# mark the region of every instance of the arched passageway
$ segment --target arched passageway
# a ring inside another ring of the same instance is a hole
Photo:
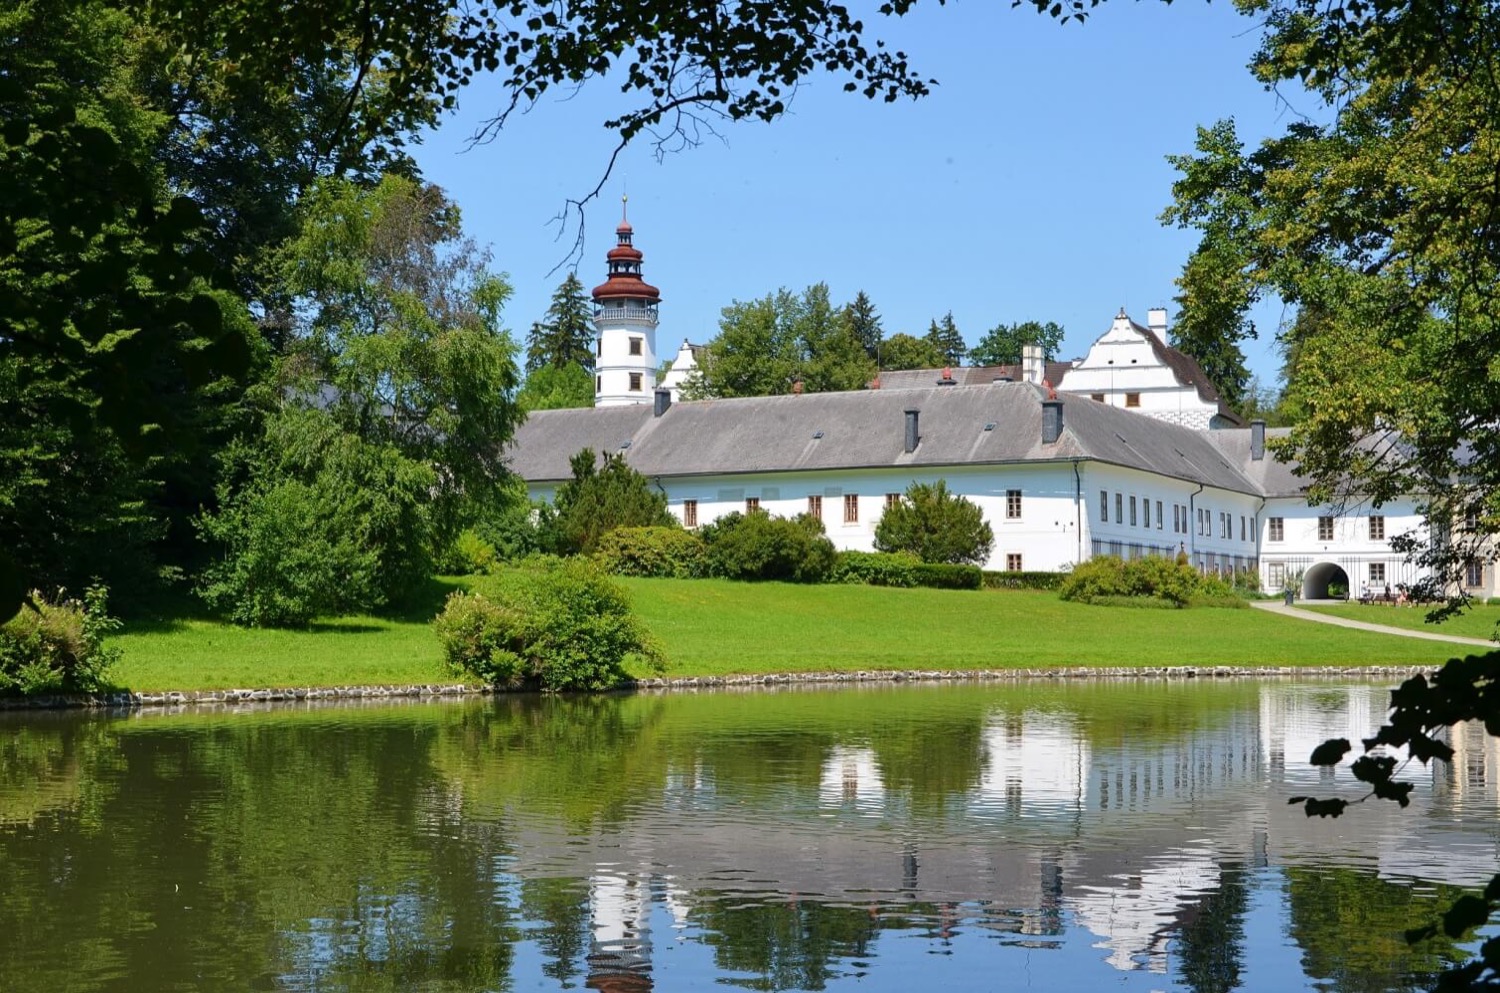
[[[1340,587],[1337,599],[1348,598],[1350,590],[1348,576],[1343,568],[1333,563],[1324,562],[1313,565],[1306,570],[1303,580],[1302,597],[1309,600],[1333,598],[1329,587]]]

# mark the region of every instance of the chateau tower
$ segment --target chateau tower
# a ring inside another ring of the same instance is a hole
[[[655,342],[660,291],[644,281],[641,274],[642,252],[632,245],[633,230],[622,208],[622,220],[616,231],[618,242],[607,254],[608,276],[604,283],[593,289],[596,361],[596,406],[601,406],[651,402],[656,381],[657,357]]]

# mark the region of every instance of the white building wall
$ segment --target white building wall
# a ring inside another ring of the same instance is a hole
[[[1202,571],[1223,574],[1256,567],[1256,518],[1261,500],[1254,496],[1111,465],[1091,462],[1083,464],[1087,551],[1091,555],[1115,555],[1128,559],[1154,554],[1175,555],[1180,551],[1188,555],[1190,563]]]
[[[1301,597],[1324,598],[1330,580],[1347,584],[1348,595],[1356,598],[1367,585],[1377,593],[1395,585],[1414,583],[1427,573],[1407,562],[1404,555],[1391,549],[1390,539],[1414,530],[1425,539],[1427,527],[1412,498],[1403,498],[1376,508],[1367,504],[1346,507],[1341,514],[1328,505],[1309,506],[1301,497],[1269,498],[1261,515],[1262,585],[1267,590],[1281,589],[1285,578],[1302,571]],[[1371,517],[1383,518],[1384,538],[1371,538]],[[1332,538],[1320,534],[1320,518],[1332,518]],[[1280,520],[1280,538],[1274,537]]]
[[[671,390],[671,399],[674,403],[680,400],[682,388],[692,374],[698,370],[695,354],[689,342],[684,340],[676,355],[670,368],[660,381],[660,386]]]
[[[1194,386],[1179,382],[1174,371],[1160,360],[1148,339],[1123,312],[1113,320],[1109,330],[1093,344],[1087,355],[1066,374],[1059,388],[1071,393],[1087,395],[1114,406],[1127,407],[1156,418],[1198,429],[1208,429],[1217,411],[1217,405],[1204,402]]]
[[[613,299],[600,302],[595,313],[596,390],[595,406],[651,403],[658,365],[656,349],[657,309],[639,302]],[[633,341],[640,352],[632,353]]]
[[[746,511],[748,499],[758,501],[759,509],[788,518],[809,511],[809,497],[819,496],[826,533],[838,550],[874,551],[874,533],[889,494],[902,494],[912,482],[932,483],[945,478],[949,489],[979,505],[995,535],[995,546],[985,569],[1006,570],[1010,555],[1020,556],[1020,568],[1031,571],[1057,571],[1079,560],[1079,505],[1075,500],[1075,479],[1070,464],[947,467],[937,470],[851,470],[810,473],[774,473],[654,480],[667,493],[671,512],[684,521],[687,501],[696,502],[696,521],[701,526],[733,511]],[[1020,517],[1009,517],[1009,490],[1021,491]],[[854,497],[857,521],[845,521],[845,498]]]

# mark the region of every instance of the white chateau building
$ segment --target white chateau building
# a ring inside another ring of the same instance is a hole
[[[534,498],[549,499],[570,474],[569,458],[584,448],[622,456],[667,496],[670,510],[690,529],[732,511],[763,510],[786,517],[806,512],[820,518],[836,548],[870,550],[881,513],[913,483],[946,480],[951,490],[980,505],[996,536],[988,569],[1058,571],[1102,553],[1130,558],[1184,553],[1198,570],[1221,574],[1253,569],[1267,591],[1294,584],[1307,599],[1390,589],[1424,578],[1390,543],[1398,535],[1427,529],[1414,499],[1339,508],[1309,505],[1296,469],[1269,454],[1264,422],[1245,424],[1223,405],[1195,361],[1165,344],[1166,311],[1151,310],[1149,328],[1120,313],[1082,360],[1052,364],[1030,349],[1019,366],[882,373],[870,390],[683,402],[677,390],[697,356],[686,341],[660,389],[655,382],[658,290],[644,282],[630,224],[622,220],[605,283],[594,290],[598,364],[596,408],[534,412],[515,435],[510,461]],[[1465,582],[1474,596],[1495,595],[1495,564],[1478,561]]]

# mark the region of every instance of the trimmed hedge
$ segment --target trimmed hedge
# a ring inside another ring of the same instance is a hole
[[[1060,588],[1066,574],[1057,572],[1000,571],[984,571],[983,576],[983,584],[986,588],[1007,589],[1056,590]]]
[[[943,589],[974,590],[981,589],[983,584],[983,573],[979,566],[937,563],[919,563],[913,567],[913,574],[919,586]]]
[[[1201,575],[1188,564],[1164,557],[1148,557],[1126,561],[1114,556],[1097,556],[1076,566],[1064,578],[1059,591],[1060,599],[1077,602],[1103,604],[1115,603],[1121,598],[1154,597],[1180,607],[1235,597],[1230,585],[1217,577]]]
[[[605,533],[599,540],[594,557],[605,571],[617,575],[652,578],[700,578],[707,573],[707,548],[698,536],[679,527],[646,526],[617,528]]]
[[[829,582],[907,588],[917,586],[915,567],[921,563],[916,556],[909,553],[900,553],[845,551],[837,554],[834,567],[829,578]]]

